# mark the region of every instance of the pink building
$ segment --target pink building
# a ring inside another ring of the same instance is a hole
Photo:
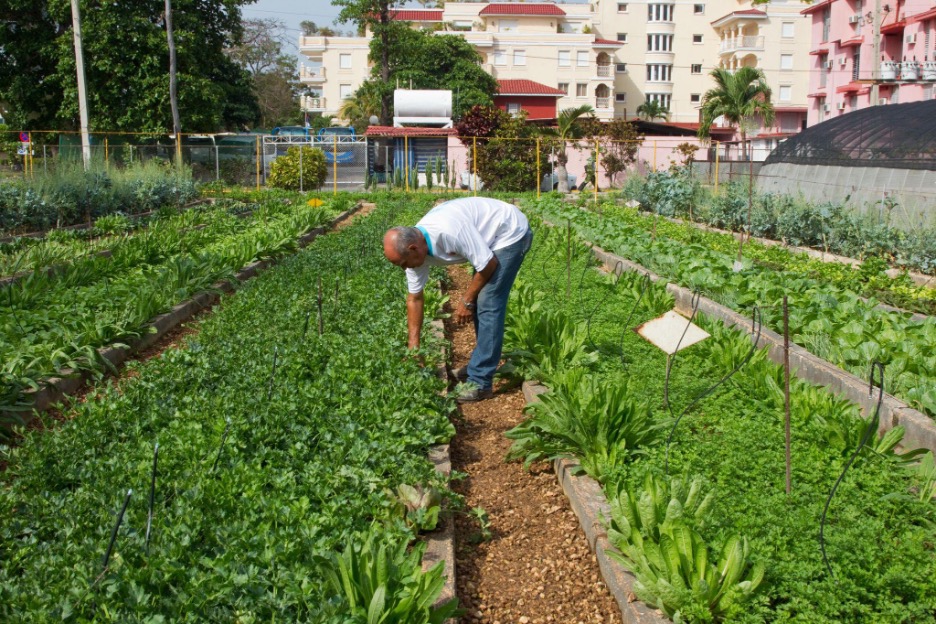
[[[812,35],[808,122],[810,126],[851,111],[877,105],[914,102],[934,99],[934,85],[936,81],[936,8],[932,0],[824,0],[803,10],[803,14],[812,16]]]

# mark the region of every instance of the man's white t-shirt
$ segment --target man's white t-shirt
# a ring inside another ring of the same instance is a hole
[[[426,238],[429,249],[429,255],[420,267],[406,269],[409,293],[416,294],[422,292],[428,280],[430,267],[468,262],[478,271],[484,269],[493,257],[493,251],[504,248],[522,239],[530,228],[526,217],[515,205],[494,199],[481,197],[472,197],[453,200],[436,206],[416,224]]]

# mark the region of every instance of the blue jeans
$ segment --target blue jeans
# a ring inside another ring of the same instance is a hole
[[[493,252],[499,264],[490,279],[482,288],[477,299],[477,305],[473,318],[477,341],[468,365],[468,380],[482,389],[491,389],[493,382],[493,378],[499,364],[503,343],[505,322],[509,293],[525,256],[531,246],[533,238],[533,232],[529,229],[525,237],[511,245]]]

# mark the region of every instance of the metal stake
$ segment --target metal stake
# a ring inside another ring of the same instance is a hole
[[[119,513],[114,527],[111,536],[109,543],[102,561],[102,572],[106,570],[109,562],[118,533],[121,524],[130,499],[134,490],[128,488],[124,502]]]
[[[149,496],[149,507],[145,538],[145,545],[146,551],[148,554],[151,534],[151,530],[154,511],[154,502],[156,482],[158,451],[159,446],[158,442],[154,446],[153,461],[151,479],[151,486]]]
[[[784,378],[785,420],[785,450],[786,472],[786,495],[791,495],[791,411],[790,388],[790,342],[788,297],[784,294],[783,299],[784,348]]]

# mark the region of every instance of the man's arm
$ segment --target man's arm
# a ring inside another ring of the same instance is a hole
[[[463,297],[457,304],[455,312],[455,319],[457,323],[461,324],[469,322],[472,318],[472,311],[466,307],[465,303],[475,303],[479,292],[490,279],[498,265],[497,258],[493,256],[488,263],[482,270],[475,273]]]
[[[408,348],[414,350],[419,349],[421,338],[421,330],[423,322],[424,310],[424,294],[421,292],[416,294],[410,293],[407,296],[406,306],[407,310],[408,344]]]

